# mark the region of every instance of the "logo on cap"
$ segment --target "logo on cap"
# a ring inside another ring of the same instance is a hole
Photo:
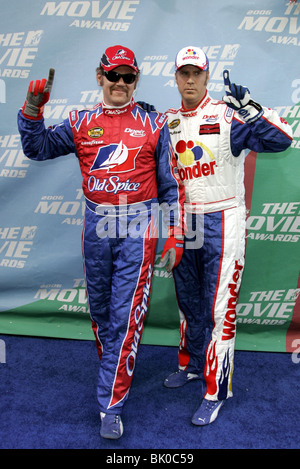
[[[116,60],[126,60],[130,61],[130,58],[126,57],[126,51],[123,49],[119,49],[121,50],[118,50],[116,54],[116,55],[111,59],[115,61]]]
[[[193,49],[187,49],[186,54],[189,56],[194,56],[194,58],[198,58],[195,56],[197,56],[197,52]]]
[[[100,65],[102,66],[104,70],[108,71],[113,69],[119,66],[126,65],[138,72],[138,67],[136,59],[134,53],[130,49],[118,45],[107,48],[101,59]]]

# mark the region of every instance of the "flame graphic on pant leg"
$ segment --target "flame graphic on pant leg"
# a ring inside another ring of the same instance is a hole
[[[180,326],[180,334],[181,340],[180,340],[178,357],[179,361],[179,368],[182,369],[186,369],[188,365],[190,360],[190,356],[188,351],[186,347],[186,331],[188,326],[186,320],[182,320]]]
[[[219,385],[218,400],[223,400],[227,398],[228,390],[228,383],[230,375],[230,367],[229,354],[229,350],[228,350],[224,357],[221,373],[219,381]]]
[[[208,347],[206,357],[206,361],[204,374],[206,382],[207,388],[207,394],[212,395],[216,394],[217,390],[217,386],[216,377],[218,366],[218,358],[216,354],[216,342],[212,343],[211,341]]]

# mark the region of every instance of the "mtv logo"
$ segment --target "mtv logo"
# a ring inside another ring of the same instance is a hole
[[[296,301],[298,298],[300,294],[300,288],[296,288],[292,299],[294,300],[292,301]]]
[[[240,48],[240,44],[227,44],[226,46],[225,44],[221,57],[221,59],[233,60],[236,56],[239,48]]]
[[[41,39],[42,35],[44,31],[42,30],[38,30],[36,31],[29,31],[26,38],[24,45],[27,46],[34,46],[38,45]]]
[[[36,234],[37,226],[25,226],[23,229],[21,236],[21,239],[32,240]]]

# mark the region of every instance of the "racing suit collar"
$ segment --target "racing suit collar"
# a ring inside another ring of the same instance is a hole
[[[201,101],[197,104],[195,108],[191,109],[186,109],[182,103],[180,110],[181,114],[188,117],[196,115],[199,107],[202,109],[208,104],[211,99],[208,94],[207,89],[206,92],[204,96]]]
[[[123,115],[131,111],[132,109],[135,105],[134,99],[132,97],[131,101],[124,105],[119,107],[115,107],[108,105],[105,104],[104,101],[101,103],[101,107],[103,111],[103,113],[110,116],[114,116]]]

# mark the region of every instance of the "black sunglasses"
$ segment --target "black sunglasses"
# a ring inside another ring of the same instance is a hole
[[[107,71],[109,72],[104,71],[104,76],[111,82],[117,83],[115,82],[117,82],[122,78],[125,84],[131,84],[135,82],[137,75],[131,73],[125,74],[121,74],[114,71]]]

